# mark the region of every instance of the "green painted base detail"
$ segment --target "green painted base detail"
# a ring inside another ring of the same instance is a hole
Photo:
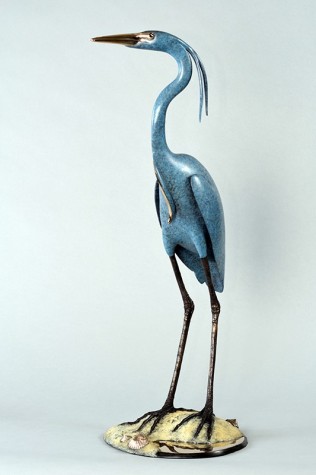
[[[133,454],[151,457],[188,458],[210,457],[222,455],[233,452],[247,446],[247,439],[239,429],[235,420],[226,420],[215,417],[212,435],[210,440],[207,439],[206,429],[204,426],[198,436],[194,437],[195,430],[200,422],[196,419],[192,419],[178,428],[175,432],[173,428],[188,415],[196,411],[181,409],[166,415],[158,424],[152,434],[149,434],[151,426],[154,422],[147,423],[140,433],[139,428],[143,421],[143,419],[136,423],[125,423],[109,428],[104,435],[105,442],[117,449]]]

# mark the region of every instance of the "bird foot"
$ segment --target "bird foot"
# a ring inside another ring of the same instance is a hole
[[[135,420],[136,421],[125,423],[128,424],[133,424],[133,425],[138,423],[141,422],[141,423],[137,430],[142,431],[146,425],[147,425],[152,422],[153,422],[149,430],[148,435],[149,435],[154,432],[154,431],[157,426],[162,420],[166,415],[174,412],[178,410],[172,405],[167,405],[169,406],[163,406],[160,410],[152,411],[146,413],[142,416]]]
[[[194,433],[194,437],[197,437],[201,431],[204,425],[206,425],[206,431],[207,439],[210,440],[212,434],[214,423],[214,413],[207,408],[205,408],[198,412],[195,412],[187,416],[179,423],[173,428],[173,433],[177,430],[183,425],[191,420],[196,418],[200,421]]]

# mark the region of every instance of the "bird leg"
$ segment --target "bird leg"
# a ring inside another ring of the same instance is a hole
[[[154,431],[158,424],[163,418],[164,416],[177,410],[174,406],[174,399],[176,391],[181,368],[191,319],[194,309],[194,304],[187,291],[184,284],[177,261],[175,256],[171,256],[170,259],[183,301],[184,309],[184,317],[182,330],[177,354],[175,366],[168,394],[164,404],[160,410],[148,412],[133,422],[128,424],[134,424],[142,421],[142,422],[138,429],[140,431],[149,423],[153,421],[149,433],[150,434]]]
[[[165,403],[173,405],[174,399],[179,377],[183,359],[183,357],[191,320],[194,310],[194,303],[190,297],[185,287],[176,258],[175,256],[171,256],[170,259],[179,288],[183,302],[184,308],[184,315],[183,326],[179,344],[175,366],[171,383],[168,395]]]
[[[208,260],[207,257],[200,259],[205,273],[206,281],[209,291],[211,307],[212,317],[211,347],[210,356],[210,361],[208,378],[206,402],[204,407],[201,411],[193,413],[186,417],[178,424],[174,427],[173,431],[175,431],[182,425],[195,418],[199,419],[200,421],[194,433],[194,437],[198,436],[204,425],[206,425],[207,438],[210,439],[212,432],[214,423],[213,402],[214,376],[216,356],[218,321],[220,310],[220,305],[216,295],[211,276]]]

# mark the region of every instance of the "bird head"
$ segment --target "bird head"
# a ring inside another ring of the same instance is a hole
[[[97,42],[111,43],[123,45],[131,48],[164,52],[168,53],[172,56],[176,57],[177,51],[181,45],[193,60],[196,66],[198,74],[200,87],[200,112],[199,117],[201,118],[203,103],[205,104],[205,112],[208,116],[208,84],[205,69],[199,57],[192,47],[179,38],[169,33],[153,30],[150,30],[138,33],[121,34],[97,37],[92,38],[92,41]]]
[[[92,41],[98,42],[102,42],[118,44],[138,49],[142,49],[158,51],[163,51],[168,52],[174,48],[175,44],[179,42],[178,38],[168,33],[163,32],[159,31],[150,30],[145,32],[135,33],[123,34],[104,36],[92,38]]]

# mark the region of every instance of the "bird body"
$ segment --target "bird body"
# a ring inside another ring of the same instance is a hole
[[[222,206],[219,194],[213,179],[203,165],[191,156],[182,154],[168,155],[160,169],[156,168],[157,178],[155,197],[157,212],[162,229],[163,243],[167,253],[170,257],[176,253],[181,260],[190,270],[194,271],[197,278],[201,283],[205,282],[205,277],[200,258],[208,257],[215,290],[221,292],[223,288],[224,276],[224,224]]]

